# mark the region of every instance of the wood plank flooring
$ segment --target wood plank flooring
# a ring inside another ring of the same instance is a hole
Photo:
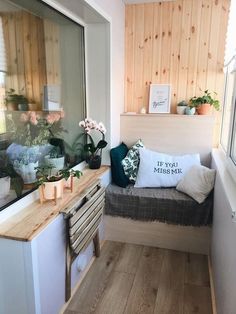
[[[164,314],[212,314],[211,298],[207,260],[207,256],[195,254],[179,252],[151,247],[107,241],[104,245],[101,252],[101,256],[95,261],[65,310],[63,314]]]

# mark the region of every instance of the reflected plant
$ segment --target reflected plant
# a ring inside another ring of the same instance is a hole
[[[58,135],[62,132],[67,132],[61,125],[61,120],[64,116],[64,111],[50,113],[45,116],[41,113],[37,113],[34,111],[29,111],[21,114],[19,119],[16,122],[12,115],[13,114],[8,114],[7,117],[9,125],[9,129],[11,129],[12,133],[12,139],[15,143],[20,144],[25,146],[42,145],[47,144],[49,139]]]

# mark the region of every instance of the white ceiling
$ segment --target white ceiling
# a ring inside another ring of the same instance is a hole
[[[144,3],[159,2],[173,1],[177,1],[175,0],[124,0],[122,1],[126,4],[133,4]]]

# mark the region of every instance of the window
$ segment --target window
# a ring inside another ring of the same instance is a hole
[[[228,27],[226,40],[225,63],[225,89],[224,102],[222,122],[221,135],[220,143],[228,158],[229,164],[234,171],[236,171],[236,113],[236,43],[234,34],[236,26],[236,2],[232,0],[230,10]]]

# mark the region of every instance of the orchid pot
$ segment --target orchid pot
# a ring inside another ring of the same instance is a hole
[[[98,169],[101,167],[101,163],[102,149],[106,147],[107,146],[107,142],[105,141],[105,137],[106,129],[102,122],[98,123],[90,118],[86,118],[85,120],[81,121],[80,120],[79,126],[83,128],[84,128],[84,133],[86,136],[86,144],[84,145],[85,159],[86,160],[88,164],[90,169]],[[98,131],[102,134],[102,138],[96,145],[91,135],[92,131]]]
[[[88,164],[90,169],[99,169],[101,166],[101,156],[97,155],[93,156],[92,155],[89,159]]]

